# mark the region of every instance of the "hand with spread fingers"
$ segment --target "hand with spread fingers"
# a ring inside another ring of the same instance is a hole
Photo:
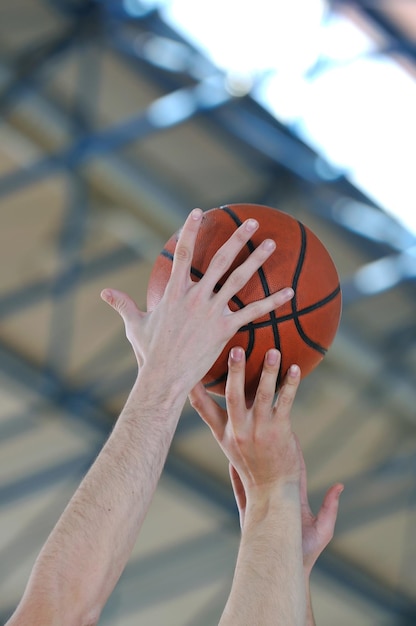
[[[187,219],[181,231],[176,247],[171,275],[162,299],[154,310],[146,313],[141,311],[127,294],[114,290],[107,289],[102,292],[102,298],[120,313],[124,321],[127,336],[133,347],[139,366],[148,367],[155,371],[163,370],[165,387],[171,383],[180,384],[189,391],[208,371],[228,341],[242,326],[280,306],[293,297],[293,289],[287,288],[250,304],[232,313],[227,304],[273,252],[275,248],[274,241],[267,239],[238,267],[232,272],[218,292],[214,294],[214,288],[232,264],[238,254],[259,226],[255,219],[247,219],[213,257],[202,279],[198,283],[191,280],[191,266],[196,239],[203,215],[201,210],[195,209]]]
[[[230,355],[226,397],[227,410],[219,406],[200,384],[193,389],[190,395],[191,402],[202,418],[209,426],[229,460],[229,470],[231,482],[239,513],[242,532],[244,538],[247,512],[262,498],[261,489],[278,488],[278,484],[296,485],[299,507],[297,515],[301,522],[301,535],[298,539],[298,550],[301,545],[306,607],[305,626],[315,626],[310,595],[309,579],[314,564],[333,536],[338,511],[339,497],[343,489],[342,483],[336,483],[328,489],[317,516],[312,513],[308,500],[306,467],[299,441],[290,426],[290,412],[300,380],[299,367],[290,368],[284,380],[276,401],[274,401],[275,387],[279,365],[279,357],[275,350],[266,354],[262,375],[253,406],[247,407],[244,395],[244,351],[239,348],[232,350]],[[266,551],[282,536],[264,533],[264,547]],[[259,624],[278,623],[277,612],[273,617],[273,609]],[[279,524],[279,515],[284,515],[284,507],[275,513],[275,523]],[[295,527],[288,532],[288,538],[295,533]],[[270,588],[271,595],[277,591]]]
[[[190,402],[211,429],[216,439],[240,477],[248,500],[252,492],[266,491],[278,484],[291,483],[299,484],[301,471],[300,457],[295,436],[291,429],[290,412],[300,380],[299,368],[294,365],[289,369],[275,403],[276,382],[280,364],[280,353],[273,349],[268,351],[265,356],[264,366],[254,402],[251,407],[247,408],[244,393],[245,367],[245,357],[243,348],[235,347],[230,353],[226,392],[226,410],[219,406],[200,383],[190,393]]]
[[[117,290],[105,289],[101,297],[123,317],[126,334],[133,348],[139,368],[138,375],[124,407],[105,445],[74,494],[38,556],[22,599],[7,626],[18,626],[22,624],[47,626],[97,623],[101,612],[128,560],[159,480],[180,415],[190,390],[210,369],[226,344],[240,327],[278,307],[294,295],[291,289],[282,290],[233,313],[227,304],[273,252],[275,243],[267,239],[255,249],[245,261],[231,272],[218,294],[213,290],[259,225],[255,219],[248,219],[239,227],[213,257],[200,282],[191,281],[191,265],[196,239],[202,219],[202,211],[196,208],[188,217],[179,236],[174,256],[171,275],[162,299],[152,312],[142,312],[128,295]],[[269,478],[265,465],[265,479]]]
[[[220,622],[221,626],[235,625],[266,626],[278,623],[304,626],[307,614],[306,593],[303,570],[301,515],[301,483],[302,463],[296,437],[291,428],[290,413],[300,379],[300,370],[296,365],[290,366],[275,401],[275,392],[280,363],[280,353],[273,349],[266,353],[261,377],[253,404],[248,408],[244,394],[245,360],[243,348],[233,348],[230,354],[226,393],[226,410],[219,406],[199,383],[190,394],[191,403],[210,428],[229,460],[242,522],[242,536],[231,594]]]

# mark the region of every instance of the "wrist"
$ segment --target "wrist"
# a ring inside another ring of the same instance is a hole
[[[288,512],[292,511],[295,516],[300,516],[300,486],[297,481],[293,481],[281,479],[273,484],[251,487],[246,490],[247,503],[246,508],[246,516],[253,517],[256,519],[262,519],[278,511],[287,510]]]
[[[173,377],[166,379],[163,375],[162,379],[160,372],[148,365],[143,365],[139,370],[137,377],[130,394],[129,399],[140,397],[140,403],[141,411],[146,410],[146,407],[153,410],[155,407],[161,416],[166,415],[167,417],[178,411],[181,412],[187,398],[188,390],[183,380]]]

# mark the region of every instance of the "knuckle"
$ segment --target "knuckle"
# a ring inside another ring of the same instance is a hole
[[[197,411],[198,412],[200,411],[202,404],[200,398],[194,395],[191,395],[189,399],[191,407]]]
[[[274,393],[271,392],[271,391],[259,388],[257,392],[257,396],[256,397],[259,402],[263,404],[271,404],[274,397]]]
[[[221,248],[220,250],[216,252],[212,259],[211,263],[213,267],[218,269],[221,270],[226,270],[229,264],[228,258],[224,251]]]
[[[245,281],[241,270],[238,268],[231,273],[228,279],[228,282],[235,292],[236,291],[243,287],[246,281]]]
[[[175,250],[175,254],[174,255],[176,259],[180,261],[187,262],[191,260],[191,250],[187,247],[184,245],[178,244]]]
[[[232,390],[227,390],[226,401],[227,401],[227,405],[232,408],[237,407],[239,406],[240,402],[240,395],[241,394],[236,391]]]
[[[292,405],[293,399],[292,395],[283,391],[280,396],[279,401],[280,405],[283,407],[288,408]]]
[[[245,433],[241,431],[238,431],[234,433],[234,439],[236,444],[239,449],[244,449],[245,446],[247,442],[247,437]]]
[[[263,448],[268,444],[270,444],[270,437],[268,433],[267,433],[263,430],[259,428],[256,428],[253,433],[253,440],[255,444],[262,447]]]
[[[128,306],[128,302],[125,297],[120,297],[112,300],[111,305],[116,309],[119,314],[123,316],[124,313],[127,312]]]
[[[264,306],[264,301],[255,301],[251,303],[245,307],[246,311],[245,311],[247,318],[248,321],[254,320],[260,317],[264,314],[265,311]]]

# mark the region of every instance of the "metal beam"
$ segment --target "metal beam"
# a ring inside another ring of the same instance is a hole
[[[38,280],[8,292],[0,296],[0,319],[5,318],[15,313],[24,309],[35,305],[44,299],[50,298],[52,293],[56,278],[51,278]],[[133,263],[137,263],[139,257],[137,252],[124,245],[98,256],[88,262],[81,263],[78,286],[95,280],[99,277],[109,272],[114,271],[127,266]]]

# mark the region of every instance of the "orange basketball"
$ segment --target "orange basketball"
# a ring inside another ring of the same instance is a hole
[[[237,257],[231,268],[218,283],[218,290],[232,270],[242,263],[265,238],[272,238],[276,243],[276,250],[240,291],[229,302],[230,309],[234,311],[285,287],[291,286],[295,293],[294,298],[276,310],[242,327],[228,343],[213,366],[202,380],[208,390],[221,395],[225,392],[228,356],[231,346],[243,346],[246,354],[246,398],[253,400],[261,372],[266,351],[271,348],[280,349],[282,356],[280,380],[291,364],[298,363],[304,378],[320,363],[334,339],[339,323],[341,311],[341,292],[337,270],[326,248],[311,230],[288,214],[270,207],[253,204],[233,204],[209,210],[204,213],[194,252],[191,273],[192,280],[199,281],[204,274],[214,253],[248,217],[257,219],[260,226]],[[150,276],[147,295],[148,310],[153,310],[160,300],[170,276],[173,256],[178,238],[177,232],[168,241],[155,263]]]

